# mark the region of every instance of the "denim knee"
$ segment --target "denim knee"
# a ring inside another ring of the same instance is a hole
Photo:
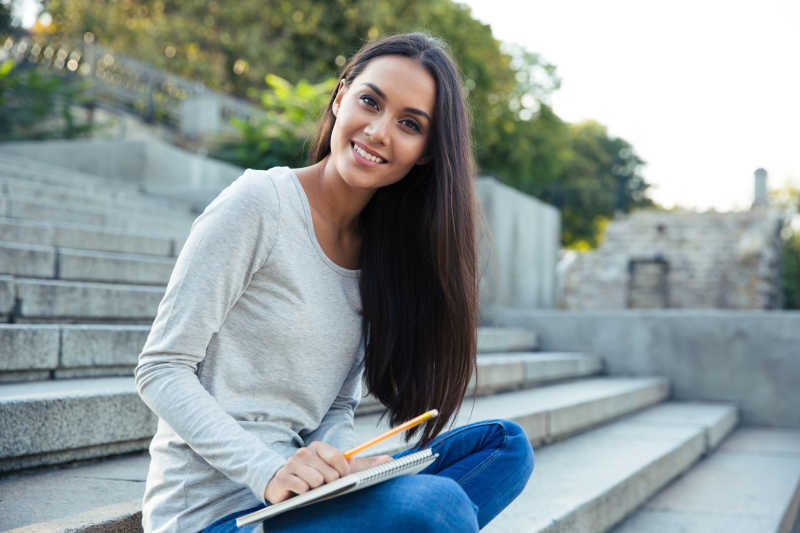
[[[399,530],[420,533],[466,533],[478,531],[477,508],[459,484],[450,478],[441,476],[429,475],[417,475],[418,480],[413,489],[413,502],[407,501],[400,505],[393,506],[392,520]]]
[[[519,425],[512,421],[503,421],[507,431],[508,439],[507,444],[520,458],[522,468],[530,475],[534,467],[534,452],[530,442],[529,438],[523,429]]]

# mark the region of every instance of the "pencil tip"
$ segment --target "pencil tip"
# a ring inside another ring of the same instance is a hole
[[[436,409],[434,409],[430,411],[431,415],[431,417],[437,417],[439,413],[440,412]]]

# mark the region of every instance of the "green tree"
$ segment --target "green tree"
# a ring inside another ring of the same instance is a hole
[[[267,75],[266,82],[272,89],[261,94],[261,102],[267,110],[264,117],[252,122],[235,119],[233,123],[239,129],[239,135],[228,139],[224,139],[209,153],[214,157],[248,168],[267,168],[286,165],[297,167],[304,166],[308,140],[313,136],[317,116],[321,114],[328,102],[329,95],[336,83],[336,78],[331,78],[319,84],[311,84],[303,80],[294,86],[286,80],[275,75]]]
[[[0,35],[6,34],[10,32],[12,28],[12,21],[10,4],[9,4],[4,1],[0,1]]]
[[[781,256],[783,299],[783,309],[800,309],[800,189],[787,185],[777,190],[771,191],[771,203],[784,211],[788,220],[782,232],[782,252]]]
[[[533,79],[527,69],[540,64],[539,56],[522,54],[515,71],[512,55],[503,51],[488,26],[472,18],[469,8],[447,0],[409,0],[401,4],[384,0],[246,0],[226,3],[195,0],[168,2],[157,0],[124,1],[68,0],[46,0],[45,6],[52,16],[59,35],[79,39],[89,32],[95,40],[119,53],[135,57],[167,70],[237,96],[256,101],[263,90],[269,89],[264,81],[269,73],[290,80],[324,80],[337,75],[346,60],[367,41],[387,34],[410,31],[423,31],[442,37],[448,44],[460,68],[470,103],[478,161],[481,168],[494,169],[489,163],[496,138],[493,132],[501,123],[520,80]],[[536,84],[532,83],[527,88],[537,94],[551,84],[545,79],[555,68],[537,69]]]
[[[41,73],[37,68],[17,66],[13,60],[9,59],[0,64],[0,142],[19,140],[37,140],[61,138],[74,138],[88,135],[94,127],[75,118],[72,107],[85,101],[83,91],[87,88],[86,84],[66,81],[54,76]]]
[[[525,48],[503,46],[493,36],[490,27],[473,18],[469,8],[449,0],[408,0],[402,4],[385,0],[243,0],[239,2],[140,0],[45,0],[45,8],[52,14],[59,36],[93,39],[119,53],[133,56],[179,75],[203,82],[208,86],[255,102],[275,90],[266,81],[271,74],[286,80],[326,80],[337,75],[346,60],[367,41],[389,34],[419,30],[445,39],[460,69],[470,108],[476,160],[481,174],[492,174],[508,184],[558,206],[562,212],[565,244],[596,244],[602,222],[617,210],[626,211],[646,203],[646,185],[637,171],[643,163],[625,140],[610,137],[599,123],[571,125],[561,120],[549,105],[549,97],[560,85],[555,67]],[[216,155],[244,164],[276,160],[288,164],[302,157],[305,126],[285,121],[285,113],[278,108],[276,118],[257,125],[239,123],[241,147],[232,138]],[[309,113],[303,118],[314,124]]]

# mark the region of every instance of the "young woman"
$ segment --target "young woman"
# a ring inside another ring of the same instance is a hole
[[[505,419],[480,422],[441,433],[458,410],[476,365],[477,281],[474,180],[467,111],[456,70],[439,40],[420,34],[393,36],[366,46],[347,63],[321,122],[310,167],[246,171],[199,215],[179,256],[135,372],[139,394],[160,420],[150,447],[151,460],[143,504],[144,532],[253,531],[255,526],[236,529],[235,517],[387,460],[388,456],[346,459],[341,452],[353,445],[353,412],[360,399],[362,374],[371,392],[386,406],[392,425],[436,407],[441,416],[423,426],[417,448],[431,446],[440,457],[422,473],[393,480],[268,520],[269,532],[417,531],[454,532],[478,531],[521,492],[533,468],[533,453],[523,430]]]

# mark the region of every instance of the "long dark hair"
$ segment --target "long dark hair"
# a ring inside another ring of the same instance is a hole
[[[369,391],[387,407],[390,423],[394,425],[432,408],[439,409],[439,417],[407,433],[406,440],[423,428],[419,444],[423,446],[439,434],[458,411],[476,367],[478,306],[478,278],[474,178],[469,119],[458,73],[442,41],[424,34],[412,33],[392,36],[366,45],[346,63],[340,78],[349,86],[373,58],[388,55],[405,56],[418,62],[432,75],[436,85],[434,116],[426,153],[432,156],[428,164],[416,165],[402,180],[377,190],[360,215],[359,223],[362,239],[360,255],[360,288],[363,310],[363,330],[365,337],[365,376]],[[321,119],[311,154],[312,162],[319,162],[330,153],[330,141],[335,119],[331,108],[337,92],[337,86]]]

